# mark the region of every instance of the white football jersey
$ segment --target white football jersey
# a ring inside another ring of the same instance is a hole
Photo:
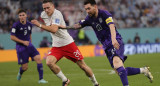
[[[52,37],[52,46],[55,47],[59,47],[67,45],[73,42],[74,40],[73,39],[69,34],[66,29],[57,29],[59,30],[55,33],[50,33]],[[55,9],[53,14],[51,15],[53,16],[48,16],[47,13],[46,14],[44,10],[41,14],[41,17],[44,21],[46,26],[53,25],[51,24],[60,25],[66,26],[64,19],[60,11],[59,11]]]

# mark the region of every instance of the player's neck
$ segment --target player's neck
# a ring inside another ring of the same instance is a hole
[[[26,21],[20,21],[20,24],[21,22],[24,26],[26,23]]]
[[[96,9],[95,19],[96,18],[98,17],[98,9]]]
[[[48,17],[51,17],[54,13],[55,9],[53,9],[53,11],[50,16],[49,14]]]

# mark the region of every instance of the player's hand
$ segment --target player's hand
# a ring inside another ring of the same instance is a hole
[[[58,25],[59,29],[66,29],[66,26],[60,25]]]
[[[118,50],[120,46],[117,40],[115,39],[112,40],[112,46],[113,44],[114,48]]]
[[[40,25],[40,23],[36,20],[31,20],[31,23],[39,27]]]
[[[82,27],[81,26],[80,24],[74,24],[74,29],[78,29]]]
[[[29,41],[25,41],[22,43],[26,46],[29,46]]]

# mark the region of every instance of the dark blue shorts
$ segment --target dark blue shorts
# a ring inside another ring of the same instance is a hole
[[[119,50],[116,50],[113,46],[113,45],[108,46],[106,50],[105,51],[105,52],[110,63],[112,68],[114,68],[113,63],[113,57],[115,56],[119,56],[122,61],[124,62],[127,58],[128,57],[124,55],[124,44],[122,40],[120,39],[118,40],[117,40],[120,45],[120,46]]]
[[[18,64],[24,64],[29,62],[29,58],[30,56],[33,62],[35,60],[33,58],[37,55],[39,55],[39,53],[35,47],[30,43],[29,46],[20,45],[16,45],[16,48],[18,60]]]

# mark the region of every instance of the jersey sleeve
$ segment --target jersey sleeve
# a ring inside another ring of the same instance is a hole
[[[11,29],[11,35],[16,35],[16,23],[14,23]]]
[[[85,20],[80,20],[79,23],[82,27],[89,26],[90,26],[88,21],[88,17],[86,17]]]
[[[107,25],[114,24],[112,17],[112,16],[108,11],[104,11],[103,15],[106,23]]]

